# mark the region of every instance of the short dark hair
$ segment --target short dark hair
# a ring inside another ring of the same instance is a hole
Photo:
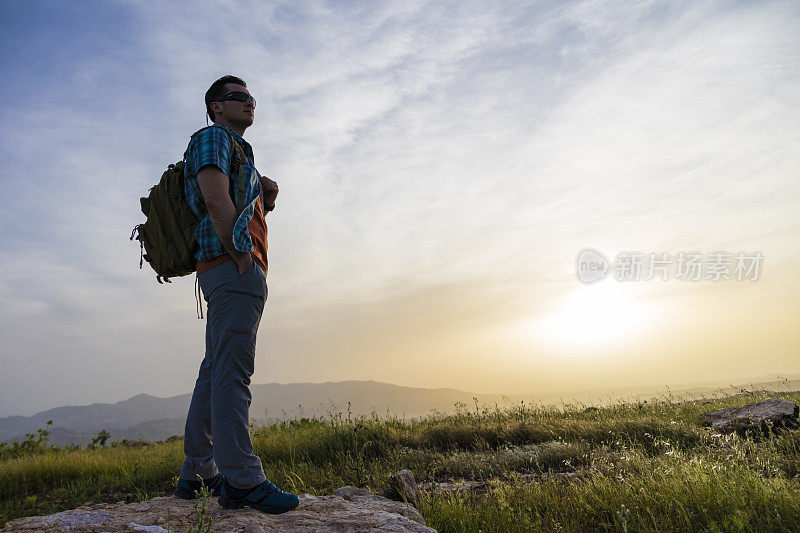
[[[213,121],[215,121],[215,115],[213,110],[211,109],[210,104],[215,101],[219,101],[220,98],[226,94],[225,85],[229,83],[241,85],[246,87],[246,83],[241,78],[231,75],[226,75],[216,80],[210,87],[205,94],[205,101],[208,117]]]

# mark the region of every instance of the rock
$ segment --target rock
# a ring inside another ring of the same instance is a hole
[[[132,440],[123,439],[122,444],[128,447],[136,447],[134,448],[142,447],[151,446],[155,444],[155,443],[148,441],[142,439]]]
[[[323,531],[351,532],[384,531],[402,533],[435,533],[434,529],[427,527],[421,514],[412,506],[385,498],[355,487],[346,486],[336,490],[333,495],[326,496],[300,495],[300,504],[295,510],[278,515],[272,515],[248,508],[237,510],[228,510],[219,506],[215,497],[207,502],[207,518],[213,518],[212,532],[265,532],[307,533]],[[81,533],[88,532],[106,532],[110,533],[140,531],[163,532],[188,531],[190,526],[197,530],[197,513],[194,506],[200,500],[183,500],[173,497],[156,497],[146,502],[106,504],[96,508],[81,507],[47,516],[27,517],[11,521],[0,531],[59,532]],[[150,508],[141,511],[146,504]]]
[[[478,481],[464,480],[466,481],[438,482],[430,482],[422,483],[421,486],[424,490],[437,494],[453,493],[465,491],[472,491],[476,493],[485,493],[489,488],[490,484],[486,481]]]
[[[409,502],[422,513],[422,508],[421,493],[410,470],[405,469],[389,476],[389,483],[383,494],[387,497],[399,501]]]
[[[152,533],[169,533],[169,531],[157,525],[147,526],[142,525],[131,522],[127,526],[135,531],[142,531]]]
[[[367,508],[375,506],[403,516],[424,526],[425,522],[420,512],[416,509],[404,503],[391,500],[385,497],[372,494],[364,489],[350,486],[346,486],[335,490],[333,495],[342,497],[349,501],[356,503]],[[420,531],[434,531],[428,528]]]
[[[578,477],[576,472],[555,472],[553,473],[543,473],[541,476],[543,480],[569,481]]]
[[[753,429],[766,429],[771,426],[782,426],[793,427],[797,425],[798,419],[798,405],[794,402],[773,398],[757,403],[748,404],[742,407],[736,407],[703,413],[705,425],[710,426],[719,431],[725,433],[736,431],[742,432]]]
[[[579,472],[525,473],[510,471],[504,477],[481,481],[474,480],[427,482],[422,483],[418,486],[424,491],[438,495],[451,493],[466,492],[470,492],[478,494],[483,494],[489,491],[493,483],[498,481],[504,483],[531,484],[549,480],[553,480],[567,482],[580,479]]]

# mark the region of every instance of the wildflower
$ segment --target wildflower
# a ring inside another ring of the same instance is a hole
[[[628,521],[630,512],[623,503],[620,507],[620,511],[617,511],[616,515],[618,520],[622,526],[623,531],[627,533],[628,529]]]

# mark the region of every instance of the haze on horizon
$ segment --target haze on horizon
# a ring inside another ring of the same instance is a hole
[[[792,2],[490,2],[228,2],[223,9],[208,2],[79,4],[36,0],[0,4],[6,104],[1,108],[0,243],[0,416],[25,415],[60,405],[118,401],[142,393],[166,397],[191,392],[203,354],[204,321],[196,319],[192,276],[160,286],[128,238],[134,225],[143,221],[138,202],[169,163],[179,160],[190,134],[205,125],[203,94],[213,80],[229,72],[243,77],[258,103],[254,125],[244,135],[254,147],[257,167],[281,186],[277,209],[269,217],[269,296],[261,327],[253,383],[370,380],[420,387],[449,387],[481,393],[557,394],[562,391],[704,382],[800,372],[800,209],[800,4]],[[612,260],[621,252],[762,254],[758,280],[618,281],[611,272],[603,281],[585,285],[576,278],[575,256],[588,246]]]

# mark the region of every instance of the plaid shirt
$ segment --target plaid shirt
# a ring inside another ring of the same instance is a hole
[[[228,252],[217,236],[204,201],[197,178],[197,172],[207,165],[215,166],[229,177],[229,190],[234,206],[237,205],[238,172],[231,177],[231,157],[234,152],[233,145],[227,132],[230,132],[243,148],[247,157],[247,162],[244,166],[245,186],[245,206],[234,225],[233,234],[234,247],[241,252],[253,252],[253,245],[247,226],[248,222],[254,215],[255,203],[261,193],[260,175],[255,168],[252,148],[240,135],[221,124],[215,122],[214,127],[207,128],[196,135],[190,142],[185,155],[184,177],[187,201],[191,209],[200,221],[195,233],[200,249],[195,256],[198,261],[208,261]]]

